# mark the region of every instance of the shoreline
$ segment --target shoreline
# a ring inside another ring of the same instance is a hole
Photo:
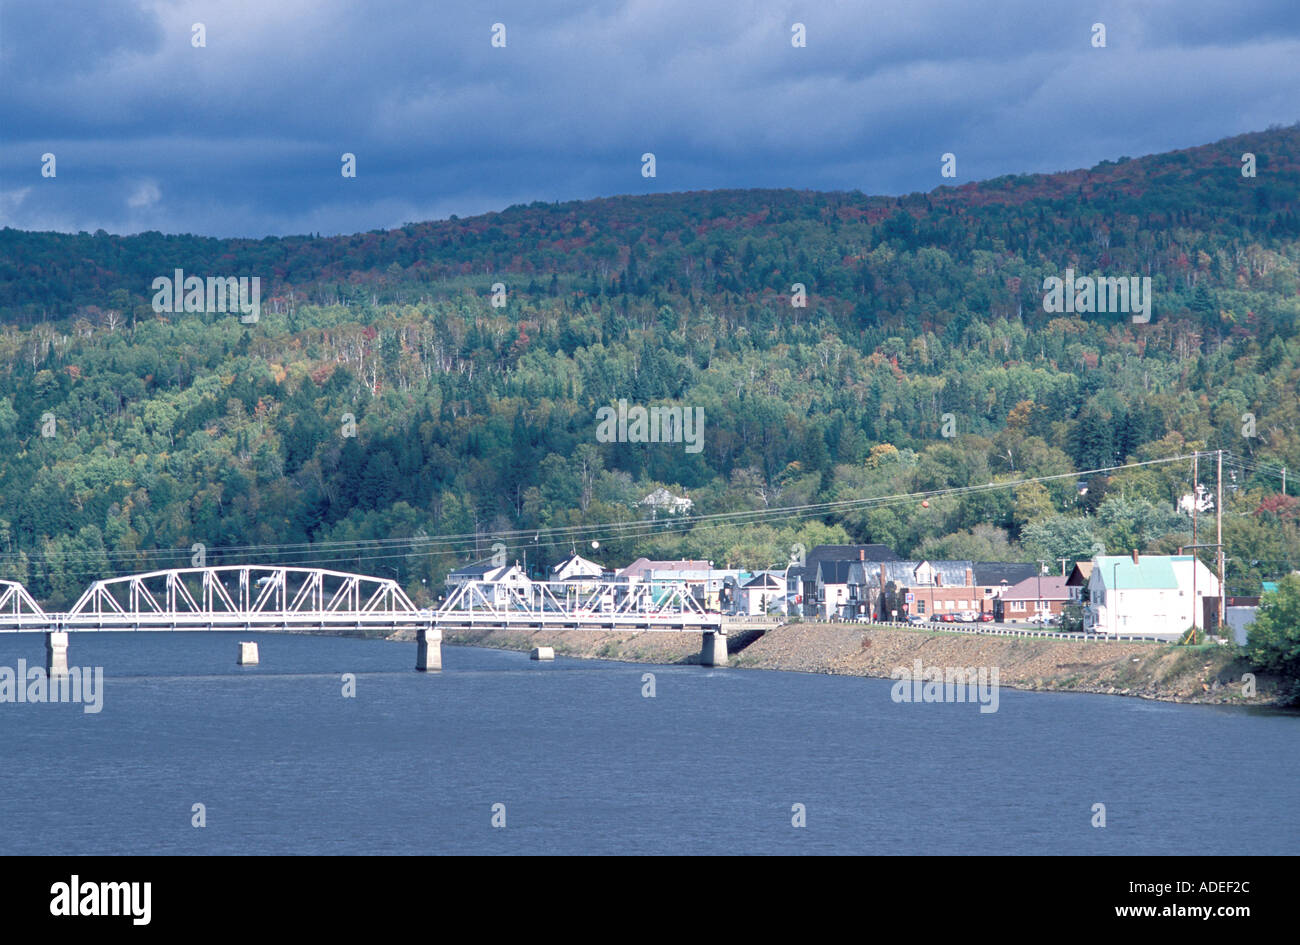
[[[1282,680],[1257,674],[1255,696],[1244,696],[1242,675],[1250,669],[1231,647],[1215,645],[1187,647],[1155,642],[1078,641],[1047,638],[1027,638],[896,628],[859,628],[843,624],[804,622],[779,625],[754,637],[749,628],[733,627],[729,639],[749,638],[738,652],[729,653],[728,667],[738,668],[896,679],[895,668],[910,668],[918,658],[924,667],[998,667],[1000,686],[1025,691],[1068,692],[1127,696],[1174,703],[1271,707],[1284,707],[1290,703]],[[535,646],[552,646],[557,656],[667,665],[699,665],[700,634],[647,631],[527,630],[444,630],[443,644],[529,652]],[[413,632],[398,632],[387,639],[413,641]]]

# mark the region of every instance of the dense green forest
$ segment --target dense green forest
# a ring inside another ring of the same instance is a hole
[[[535,568],[578,550],[613,566],[640,555],[709,558],[720,566],[784,566],[793,544],[856,540],[889,544],[902,556],[1044,561],[1138,548],[1154,554],[1190,541],[1190,521],[1174,504],[1190,490],[1191,460],[1088,477],[1085,495],[1074,472],[1223,448],[1229,593],[1258,593],[1258,582],[1300,567],[1300,489],[1278,469],[1300,472],[1300,125],[1068,173],[1002,178],[898,198],[786,190],[714,191],[518,206],[497,213],[337,238],[235,239],[0,231],[0,576],[20,579],[52,606],[65,605],[94,577],[189,563],[199,542],[209,564],[272,560],[323,564],[398,578],[421,601],[436,597],[447,569],[486,554],[497,539]],[[1087,276],[1151,276],[1155,311],[1147,325],[1120,314],[1047,314],[1042,281],[1069,268]],[[151,282],[178,269],[199,276],[259,276],[262,317],[251,325],[230,314],[155,313]],[[623,400],[703,409],[703,448],[596,440],[596,410]],[[640,500],[661,485],[694,501],[693,516],[754,512],[732,519],[650,518]],[[866,500],[1056,475],[1050,482],[916,499]],[[1214,488],[1214,460],[1201,459],[1201,482]],[[1256,155],[1257,177],[1243,176],[1243,153]],[[794,284],[806,286],[806,308],[791,304]],[[505,285],[505,306],[492,305],[496,283]]]

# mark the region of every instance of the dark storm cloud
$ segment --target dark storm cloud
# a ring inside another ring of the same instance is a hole
[[[4,3],[0,15],[0,224],[33,229],[192,232],[216,235],[359,231],[530,201],[719,187],[794,187],[894,193],[935,187],[942,152],[957,153],[959,181],[1023,171],[1052,171],[1200,143],[1300,117],[1300,5],[1284,0],[1079,4],[1070,0],[1013,0],[995,5],[907,0],[885,3],[707,3],[654,0],[576,4],[379,2],[116,2]],[[338,172],[342,152],[357,154],[359,178],[345,181]],[[41,179],[38,162],[45,151],[58,156],[58,178]],[[647,150],[657,155],[658,178],[642,179],[639,158]],[[790,26],[806,23],[808,48],[791,48]],[[491,48],[491,24],[506,24],[507,48]],[[1091,47],[1091,24],[1106,24],[1107,49]],[[206,25],[207,48],[191,47],[191,24]]]

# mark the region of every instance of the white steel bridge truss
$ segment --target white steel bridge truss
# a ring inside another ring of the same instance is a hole
[[[66,613],[45,613],[20,583],[0,580],[0,631],[101,630],[342,630],[419,628],[429,626],[429,613],[418,610],[394,580],[315,568],[246,565],[164,570],[95,581]]]
[[[706,612],[684,583],[664,585],[610,581],[514,582],[467,581],[456,588],[432,619],[436,628],[579,629],[674,631],[721,631],[721,615]]]

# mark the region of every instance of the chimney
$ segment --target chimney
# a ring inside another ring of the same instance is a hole
[[[973,569],[970,567],[965,568],[966,581],[965,586],[973,587],[974,585]]]
[[[1133,549],[1132,554],[1132,559],[1135,566],[1139,564],[1139,554],[1137,549]]]
[[[859,548],[859,561],[864,563],[865,559],[865,549]]]

